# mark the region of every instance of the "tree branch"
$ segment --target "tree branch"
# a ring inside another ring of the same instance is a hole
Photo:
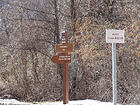
[[[56,15],[52,13],[48,13],[46,12],[41,10],[33,9],[22,6],[18,5],[19,4],[14,4],[7,2],[3,0],[0,1],[10,5],[15,6],[22,8],[26,10],[28,10],[41,13],[52,15]]]

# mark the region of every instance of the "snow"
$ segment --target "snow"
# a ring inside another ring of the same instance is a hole
[[[4,105],[9,105],[7,104],[12,105],[10,104],[15,105],[13,104],[20,105],[63,105],[63,102],[62,101],[56,102],[42,102],[34,103],[20,102],[14,99],[0,99],[0,104],[4,103]],[[81,100],[73,101],[69,101],[69,103],[65,105],[113,105],[113,103],[109,102],[102,102],[95,100],[90,100],[86,99],[88,100]],[[116,105],[120,105],[122,104],[118,104]]]

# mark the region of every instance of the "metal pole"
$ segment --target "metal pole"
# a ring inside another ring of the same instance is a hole
[[[117,68],[116,63],[116,43],[112,43],[112,73],[113,87],[113,105],[117,105],[117,73],[116,66]]]

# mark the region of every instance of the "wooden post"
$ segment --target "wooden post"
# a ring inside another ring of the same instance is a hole
[[[62,64],[63,72],[63,104],[68,104],[69,96],[68,98],[69,94],[69,89],[68,76],[68,63],[64,63]],[[65,42],[68,43],[68,35],[66,31],[65,34]]]
[[[71,54],[68,53],[73,52],[73,44],[68,44],[68,33],[66,32],[64,33],[62,33],[62,44],[57,44],[55,50],[56,48],[56,53],[58,53],[58,55],[56,55],[51,58],[52,62],[57,63],[61,63],[62,65],[62,77],[63,79],[62,78],[63,90],[63,104],[68,104],[69,98],[69,85],[68,78],[69,80],[68,75],[68,63],[71,63]]]
[[[65,63],[63,65],[63,104],[67,104],[68,102],[69,91],[68,86],[69,86],[68,83],[68,65],[69,64]]]

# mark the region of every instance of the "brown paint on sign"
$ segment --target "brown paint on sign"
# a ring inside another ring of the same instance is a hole
[[[61,55],[57,55],[53,56],[51,60],[53,61],[51,62],[58,63],[71,63],[71,55],[69,54],[65,54]]]
[[[64,53],[73,52],[73,44],[58,44],[54,47],[56,48],[56,53]]]

